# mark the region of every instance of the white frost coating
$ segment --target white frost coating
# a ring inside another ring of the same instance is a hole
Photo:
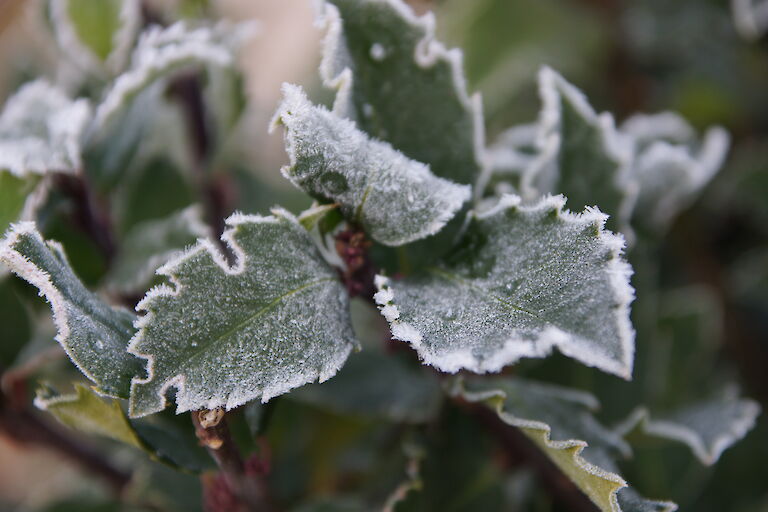
[[[0,170],[7,169],[16,176],[23,177],[29,174],[44,174],[50,171],[74,173],[79,171],[81,164],[81,139],[91,115],[91,109],[86,99],[70,100],[62,91],[42,79],[23,85],[6,103],[0,116]]]
[[[348,220],[359,223],[373,239],[389,246],[402,245],[437,233],[452,219],[470,197],[470,188],[435,176],[427,165],[410,159],[384,142],[372,139],[358,129],[354,122],[340,117],[321,106],[312,105],[299,87],[286,84],[283,88],[285,98],[275,114],[271,126],[284,125],[286,144],[290,165],[282,169],[285,178],[318,199],[331,200],[338,204],[341,211]]]
[[[348,318],[347,296],[334,270],[323,261],[308,233],[290,213],[276,208],[269,217],[235,214],[227,220],[228,229],[222,237],[234,254],[236,263],[230,266],[211,241],[203,240],[159,269],[157,273],[168,277],[170,284],[152,288],[136,308],[148,313],[136,321],[137,332],[129,346],[129,352],[147,360],[147,379],[135,378],[131,384],[130,413],[135,418],[164,409],[168,389],[176,388],[177,412],[206,408],[233,408],[259,397],[264,401],[311,381],[329,379],[341,367],[355,344]]]
[[[688,446],[703,465],[712,465],[717,462],[723,452],[745,436],[754,426],[761,409],[758,403],[748,399],[740,399],[736,390],[729,390],[721,397],[685,406],[660,418],[654,418],[646,407],[639,407],[616,430],[624,436],[639,426],[647,434],[680,442]]]
[[[742,37],[749,40],[756,40],[768,30],[768,1],[764,0],[731,0],[731,9],[735,27]]]
[[[43,240],[33,222],[21,222],[12,225],[0,243],[0,260],[13,272],[37,288],[50,304],[57,333],[55,339],[62,347],[72,361],[84,375],[99,386],[98,392],[110,396],[127,396],[127,384],[138,369],[137,361],[123,352],[133,332],[131,325],[134,316],[123,309],[113,309],[83,287],[72,271],[60,243]]]
[[[383,278],[377,281],[379,307],[395,305],[400,316],[389,323],[394,337],[411,343],[425,364],[450,372],[466,369],[479,373],[496,372],[524,357],[546,357],[554,348],[583,363],[627,379],[631,377],[634,349],[634,332],[629,319],[629,305],[635,296],[629,282],[632,270],[622,257],[624,242],[622,237],[604,230],[605,215],[596,209],[587,209],[579,215],[562,209],[566,200],[561,196],[549,196],[530,206],[523,206],[519,196],[503,196],[495,207],[473,215],[463,242],[458,243],[464,256],[460,261],[430,269],[428,278],[411,278],[396,283]]]
[[[134,96],[157,79],[184,66],[201,64],[226,67],[234,65],[234,53],[255,31],[255,25],[251,23],[234,24],[222,22],[214,26],[192,29],[182,22],[178,22],[166,28],[152,26],[142,33],[132,55],[129,69],[118,77],[96,110],[95,129],[102,127]]]
[[[413,60],[421,68],[430,69],[443,62],[449,67],[452,85],[458,101],[469,114],[472,126],[472,144],[475,162],[479,171],[475,179],[475,201],[480,198],[482,187],[476,185],[487,183],[490,176],[490,169],[485,156],[485,129],[481,95],[477,93],[469,95],[463,71],[463,55],[460,49],[448,49],[440,42],[435,39],[435,19],[433,13],[429,12],[418,17],[409,6],[400,0],[365,0],[360,3],[361,7],[366,2],[391,9],[413,30],[423,34],[422,39],[414,46]],[[326,0],[316,0],[314,4],[317,12],[316,25],[327,32],[324,38],[320,74],[324,85],[338,92],[332,109],[337,115],[355,120],[355,102],[369,103],[366,98],[353,98],[354,62],[348,50],[343,27],[343,20],[337,7]],[[370,50],[370,55],[376,62],[384,59],[389,52],[380,43],[375,43]]]

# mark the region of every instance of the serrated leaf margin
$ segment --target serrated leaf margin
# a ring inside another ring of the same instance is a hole
[[[413,58],[420,67],[428,69],[440,61],[444,62],[450,67],[454,90],[460,102],[470,114],[473,125],[473,144],[475,151],[475,159],[480,170],[476,180],[476,184],[485,183],[490,179],[491,169],[486,160],[485,141],[486,137],[481,93],[477,92],[470,95],[463,69],[463,52],[457,48],[448,49],[436,37],[436,23],[434,15],[431,11],[419,16],[414,13],[411,7],[400,0],[375,0],[390,7],[413,26],[423,30],[425,36],[416,46]],[[316,25],[325,31],[322,46],[322,56],[319,71],[324,86],[336,91],[332,111],[342,117],[354,120],[354,111],[351,107],[354,72],[347,65],[340,69],[338,56],[345,52],[345,41],[343,33],[343,20],[336,6],[324,0],[315,0]],[[479,200],[483,187],[475,185],[475,199]]]
[[[198,240],[198,244],[176,255],[157,270],[156,274],[168,278],[169,284],[158,285],[149,290],[136,307],[136,311],[145,311],[145,315],[138,317],[134,325],[137,331],[126,348],[129,353],[147,361],[146,366],[146,379],[137,376],[132,379],[129,406],[129,417],[136,418],[145,415],[137,413],[133,399],[135,386],[151,382],[154,378],[154,355],[141,352],[138,346],[143,339],[144,327],[152,321],[154,314],[149,306],[156,297],[177,297],[185,287],[173,275],[173,270],[178,264],[200,252],[207,252],[218,266],[220,270],[228,275],[237,275],[243,272],[247,263],[245,252],[236,241],[234,234],[238,225],[248,223],[277,223],[280,217],[305,229],[291,213],[281,208],[273,208],[270,216],[248,215],[237,212],[229,216],[225,222],[229,227],[221,236],[221,240],[225,242],[234,255],[234,264],[230,265],[222,253],[211,240],[204,238]],[[166,380],[157,392],[164,408],[169,404],[166,395],[171,386],[181,392],[184,388],[185,376],[180,374]],[[262,391],[261,400],[264,404],[273,397],[306,383],[305,374],[284,383],[285,390],[271,395]],[[220,403],[213,400],[205,406],[209,409],[220,407],[230,410],[249,401],[252,397],[247,399],[239,399],[233,402],[229,400]],[[351,345],[347,354],[339,365],[317,375],[318,382],[323,382],[334,376],[340,369],[353,348]],[[190,409],[179,403],[177,398],[177,412],[183,412]]]
[[[614,313],[618,322],[622,352],[624,360],[618,363],[609,359],[602,360],[596,365],[593,359],[586,358],[562,343],[562,332],[554,326],[543,331],[536,343],[537,347],[526,354],[519,350],[513,350],[488,364],[479,364],[469,351],[460,358],[454,354],[450,361],[433,353],[424,350],[422,333],[411,324],[399,320],[400,315],[389,278],[380,274],[375,277],[376,292],[374,298],[378,308],[389,324],[393,338],[407,342],[416,350],[423,363],[452,374],[464,369],[479,373],[498,372],[505,366],[513,363],[524,357],[546,357],[555,347],[565,355],[590,366],[594,366],[628,380],[631,379],[635,349],[634,344],[635,332],[630,319],[630,305],[634,298],[634,290],[630,284],[630,277],[634,271],[622,257],[625,246],[624,236],[605,230],[604,226],[608,216],[596,208],[587,207],[582,213],[574,213],[564,208],[566,200],[562,195],[544,197],[534,204],[526,205],[518,195],[503,195],[495,206],[482,212],[472,211],[467,216],[481,220],[510,209],[516,209],[521,212],[534,212],[541,209],[550,210],[565,223],[592,223],[597,231],[597,235],[612,252],[606,271],[619,302]]]

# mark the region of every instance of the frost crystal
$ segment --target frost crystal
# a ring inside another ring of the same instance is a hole
[[[274,118],[286,127],[286,143],[291,165],[283,169],[283,174],[296,185],[318,199],[337,202],[347,219],[360,224],[372,238],[386,245],[402,245],[437,233],[453,218],[470,196],[470,186],[456,184],[435,176],[426,165],[409,159],[386,143],[372,139],[357,129],[355,123],[339,117],[320,106],[313,106],[299,87],[286,85],[284,89],[285,98]]]
[[[323,381],[333,376],[343,364],[355,343],[349,320],[347,295],[334,270],[324,262],[305,229],[287,212],[276,209],[270,217],[233,215],[226,221],[230,228],[222,237],[235,253],[237,263],[230,267],[210,241],[205,240],[160,268],[157,273],[169,277],[171,285],[161,285],[151,290],[137,308],[148,313],[137,322],[138,332],[131,342],[128,351],[147,360],[148,378],[133,380],[129,413],[136,418],[164,409],[168,388],[176,388],[177,412],[220,407],[231,409],[259,397],[264,401],[314,380]]]
[[[633,298],[633,291],[629,284],[630,268],[621,256],[624,242],[621,237],[602,230],[606,215],[590,209],[579,215],[562,210],[565,201],[561,196],[545,198],[533,206],[521,206],[517,196],[504,196],[494,209],[472,216],[464,237],[452,254],[441,265],[427,269],[427,275],[389,282],[386,278],[379,278],[377,300],[380,307],[393,306],[386,311],[394,338],[411,343],[425,363],[447,372],[468,369],[475,372],[494,372],[524,357],[546,357],[555,346],[563,353],[586,364],[628,379],[631,375],[634,347],[634,335],[629,318],[629,304]]]

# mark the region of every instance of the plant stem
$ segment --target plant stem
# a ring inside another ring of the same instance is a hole
[[[372,244],[367,238],[363,230],[351,225],[349,228],[337,234],[335,240],[337,252],[346,265],[346,270],[339,272],[350,297],[359,296],[372,302],[375,291],[374,280],[377,270],[369,255],[369,250]]]
[[[54,175],[54,183],[57,189],[72,200],[74,206],[73,219],[76,225],[92,239],[104,257],[107,267],[109,267],[116,253],[116,245],[110,217],[108,210],[95,195],[84,173],[77,175],[58,173]]]
[[[204,206],[206,218],[227,257],[232,257],[227,246],[218,239],[225,229],[225,219],[228,209],[228,183],[217,179],[212,174],[210,168],[214,143],[214,135],[211,131],[209,126],[200,78],[197,73],[189,73],[176,77],[169,86],[169,95],[177,101],[183,113],[189,142],[197,187]]]
[[[203,410],[191,412],[191,415],[197,437],[216,463],[229,488],[247,510],[270,510],[269,506],[265,496],[253,475],[248,474],[238,448],[231,437],[223,410]]]

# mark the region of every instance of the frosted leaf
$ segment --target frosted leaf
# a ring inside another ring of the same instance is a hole
[[[411,343],[425,363],[448,373],[466,369],[476,372],[496,372],[524,357],[545,357],[555,348],[581,362],[627,379],[631,376],[634,348],[634,332],[629,321],[629,304],[634,297],[629,282],[632,268],[622,259],[623,239],[603,229],[605,216],[595,209],[576,215],[562,209],[566,200],[561,196],[547,197],[533,206],[522,206],[518,196],[504,196],[496,207],[486,212],[472,214],[463,239],[453,253],[441,265],[427,269],[427,274],[395,282],[380,277],[376,283],[380,292],[391,289],[393,300],[378,299],[380,308],[391,306],[397,309],[388,313],[393,337]]]
[[[13,225],[0,245],[0,261],[16,274],[38,288],[50,304],[57,329],[56,339],[83,374],[98,385],[98,392],[110,396],[127,397],[131,378],[141,373],[141,361],[126,352],[126,346],[134,333],[133,322],[136,316],[129,311],[110,307],[96,295],[86,289],[71,269],[61,246],[57,242],[43,240],[33,223],[25,222]]]
[[[70,59],[82,69],[101,74],[105,68],[112,73],[119,71],[124,65],[141,25],[141,8],[139,0],[103,0],[96,2],[89,0],[53,0],[48,2],[55,36],[65,58]]]
[[[627,433],[638,426],[647,434],[680,442],[686,444],[703,465],[711,465],[717,462],[723,452],[742,438],[754,427],[756,419],[760,412],[760,406],[752,400],[740,398],[734,390],[728,390],[720,396],[686,405],[663,415],[652,415],[647,408],[637,408],[618,430],[623,433]]]
[[[41,175],[51,171],[77,173],[81,166],[81,139],[91,115],[89,103],[85,99],[73,100],[69,99],[64,92],[43,80],[38,80],[24,85],[13,95],[7,101],[0,116],[0,171],[7,170],[12,174],[19,177],[35,174]]]
[[[473,185],[481,173],[484,141],[481,101],[479,95],[469,97],[462,68],[462,53],[456,49],[449,50],[434,39],[435,21],[432,13],[418,18],[405,3],[399,0],[330,0],[320,3],[320,21],[327,29],[320,72],[325,84],[338,90],[333,112],[356,121],[360,129],[372,136],[386,141],[410,158],[428,164],[436,175],[464,184]]]
[[[476,378],[456,379],[449,391],[454,396],[459,396],[472,403],[484,403],[495,409],[501,420],[507,424],[518,428],[532,440],[552,461],[569,478],[604,512],[635,512],[658,511],[672,512],[678,508],[674,503],[646,500],[629,488],[623,478],[616,473],[616,459],[629,457],[632,450],[620,434],[600,424],[592,414],[600,405],[592,395],[576,390],[510,377]]]
[[[146,290],[151,282],[157,269],[179,251],[196,242],[198,238],[210,237],[210,230],[203,221],[201,207],[194,205],[163,219],[143,222],[130,230],[121,242],[121,249],[106,279],[108,287],[123,293],[127,293]]]
[[[147,313],[135,324],[139,330],[130,344],[129,351],[147,360],[148,378],[134,378],[131,389],[130,416],[138,417],[162,410],[166,405],[166,394],[171,387],[176,388],[177,412],[220,407],[231,409],[259,397],[264,401],[314,380],[326,381],[337,372],[356,343],[350,326],[347,295],[334,270],[324,262],[306,230],[287,212],[276,209],[270,217],[234,215],[227,219],[228,229],[222,237],[235,254],[236,264],[229,266],[211,242],[203,240],[159,269],[158,274],[169,277],[171,284],[158,286],[149,292],[136,308]]]
[[[138,42],[132,54],[128,69],[116,79],[97,108],[95,123],[97,128],[103,126],[122,109],[139,93],[157,80],[185,67],[205,65],[228,67],[234,65],[234,53],[253,32],[254,26],[248,23],[234,25],[222,22],[212,27],[190,28],[181,21],[167,27],[151,26],[141,34]]]
[[[127,419],[118,401],[113,399],[104,400],[91,391],[88,387],[81,384],[75,384],[75,393],[68,395],[59,395],[49,389],[38,390],[34,403],[37,408],[49,412],[65,425],[69,427],[89,435],[98,435],[131,445],[142,450],[147,449]]]
[[[635,215],[637,219],[658,229],[663,229],[682,210],[686,208],[723,165],[729,145],[728,132],[719,127],[709,128],[700,144],[696,142],[694,130],[680,117],[670,112],[654,115],[635,116],[626,121],[622,127],[622,131],[635,138],[637,149],[631,172],[633,179],[640,186]]]
[[[539,90],[543,105],[539,121],[538,145],[541,154],[548,158],[529,168],[523,177],[522,184],[523,193],[528,196],[545,193],[559,193],[568,197],[570,206],[575,210],[580,210],[588,206],[596,206],[611,215],[610,228],[628,231],[628,223],[636,193],[636,185],[631,181],[630,170],[633,154],[632,139],[616,130],[612,116],[608,113],[597,114],[589,104],[582,93],[553,70],[545,67],[539,72]]]
[[[287,85],[283,88],[285,97],[275,116],[275,122],[284,124],[287,149],[291,164],[283,169],[283,174],[296,185],[317,199],[333,201],[338,204],[346,218],[361,225],[373,239],[389,246],[402,245],[437,233],[453,218],[470,196],[470,186],[456,184],[435,176],[427,165],[409,159],[386,143],[372,139],[358,129],[353,122],[339,117],[323,107],[311,104],[299,87]]]

